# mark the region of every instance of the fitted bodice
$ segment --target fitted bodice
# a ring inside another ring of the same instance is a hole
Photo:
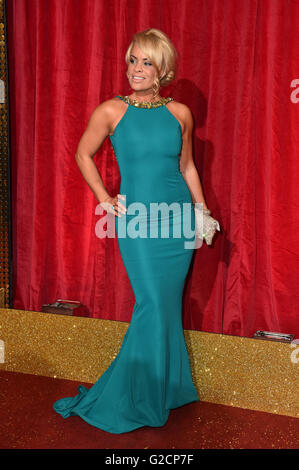
[[[173,202],[191,202],[191,196],[186,183],[179,169],[179,160],[182,144],[182,137],[181,126],[179,122],[165,105],[151,108],[140,108],[127,103],[127,109],[114,130],[114,134],[109,136],[111,141],[121,174],[121,182],[120,193],[126,196],[126,206],[133,202],[143,202],[147,207],[150,202],[165,202],[169,204]],[[116,97],[123,99],[120,95]]]

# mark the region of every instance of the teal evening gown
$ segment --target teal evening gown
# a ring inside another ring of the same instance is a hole
[[[110,139],[119,165],[121,180],[120,193],[126,197],[126,201],[120,200],[127,208],[127,215],[115,216],[115,225],[120,253],[134,293],[135,301],[130,324],[125,334],[119,353],[108,368],[89,389],[79,384],[77,396],[58,399],[53,405],[54,410],[64,418],[74,415],[79,416],[88,423],[107,432],[118,434],[131,431],[144,426],[160,427],[166,423],[170,410],[199,400],[193,381],[182,325],[182,297],[185,280],[195,247],[195,218],[190,191],[179,169],[179,159],[182,143],[181,125],[165,105],[173,98],[164,98],[154,107],[147,108],[137,107],[124,96],[118,95],[128,106]],[[148,212],[140,212],[139,224],[135,225],[141,237],[121,236],[121,229],[134,225],[135,210],[130,215],[129,206],[134,202],[141,202]],[[178,209],[169,212],[169,219],[161,215],[149,217],[151,202],[177,203]],[[183,230],[187,218],[179,217],[184,204],[189,210],[193,238]],[[162,237],[161,232],[168,224],[170,237]],[[172,235],[179,225],[181,229],[180,237]],[[149,229],[158,231],[155,237],[149,237]],[[189,248],[185,248],[185,242],[189,242]]]

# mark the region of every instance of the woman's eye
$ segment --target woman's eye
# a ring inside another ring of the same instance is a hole
[[[148,61],[146,61],[145,60],[144,65],[149,66],[150,66],[153,64]],[[135,59],[133,58],[131,58],[129,59],[130,63],[134,63],[135,61]]]

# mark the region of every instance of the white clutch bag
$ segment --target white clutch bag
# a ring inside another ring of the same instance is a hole
[[[207,245],[211,245],[214,236],[216,231],[220,231],[220,226],[217,220],[210,216],[211,212],[210,210],[204,209],[202,207],[202,203],[195,203],[195,212],[196,234],[197,238],[205,241]]]

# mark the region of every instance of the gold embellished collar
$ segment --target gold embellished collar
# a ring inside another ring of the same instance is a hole
[[[128,104],[134,106],[138,108],[147,108],[145,109],[155,108],[163,106],[169,102],[173,100],[174,99],[170,97],[162,98],[155,102],[141,102],[137,100],[133,100],[128,96],[118,95],[118,97]]]

